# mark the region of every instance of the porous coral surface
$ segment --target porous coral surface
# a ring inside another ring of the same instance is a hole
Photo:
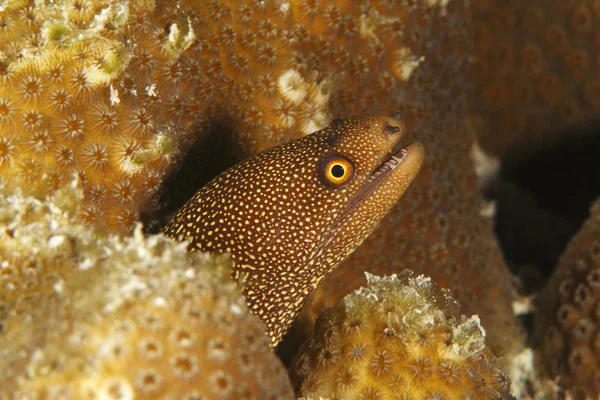
[[[465,62],[471,52],[467,3],[463,1],[293,1],[109,1],[77,0],[60,2],[13,1],[0,10],[1,30],[0,143],[1,174],[6,188],[24,182],[29,191],[45,194],[64,184],[66,176],[77,171],[85,182],[85,205],[80,214],[84,221],[129,233],[139,213],[154,196],[162,180],[193,141],[205,135],[209,125],[224,122],[250,154],[325,126],[334,115],[342,117],[373,111],[389,113],[403,111],[408,129],[424,143],[428,156],[418,182],[359,253],[320,292],[309,311],[308,325],[323,308],[364,283],[362,271],[368,267],[378,273],[388,273],[412,266],[453,290],[467,313],[478,312],[490,330],[489,339],[500,348],[511,347],[504,341],[517,335],[510,307],[511,293],[508,273],[492,240],[490,228],[478,214],[480,200],[467,151],[472,135],[465,123],[466,103],[463,95]]]
[[[237,399],[248,398],[293,399],[292,389],[285,370],[271,350],[261,321],[250,312],[236,283],[230,278],[231,262],[229,257],[187,253],[186,246],[160,236],[143,237],[139,228],[132,237],[100,236],[90,228],[74,221],[74,204],[82,194],[79,189],[68,187],[60,190],[54,198],[45,202],[19,195],[0,195],[0,399],[154,399],[158,398],[197,399]]]
[[[600,34],[597,21],[600,16],[600,8],[595,0],[570,1],[550,1],[540,0],[525,2],[494,0],[472,2],[472,15],[474,35],[474,51],[469,76],[473,89],[471,118],[484,149],[498,155],[510,151],[523,157],[545,144],[555,141],[565,132],[565,127],[583,123],[600,111],[600,81],[598,77],[599,60],[597,56]]]
[[[394,4],[353,6],[342,1],[321,6],[318,2],[216,1],[123,1],[87,0],[35,2],[22,0],[9,3],[0,10],[0,80],[0,144],[1,178],[8,187],[24,181],[32,192],[46,194],[60,187],[74,170],[85,179],[87,208],[82,213],[86,221],[109,225],[109,229],[127,232],[160,185],[163,178],[192,140],[197,140],[208,125],[222,122],[238,134],[247,154],[322,128],[331,120],[329,102],[333,92],[339,92],[334,103],[347,115],[350,107],[363,109],[378,102],[375,94],[362,96],[365,87],[391,95],[399,82],[406,81],[420,61],[410,48],[420,38],[408,38],[399,46],[398,39],[414,5],[387,17]],[[344,85],[352,76],[360,78],[357,85]],[[365,54],[355,54],[366,43]],[[395,49],[388,57],[386,45]],[[383,66],[386,71],[372,73]]]
[[[476,316],[469,318],[458,314],[458,304],[445,292],[434,286],[429,278],[404,273],[399,276],[381,277],[367,275],[368,285],[347,296],[335,307],[324,312],[316,323],[314,336],[305,346],[296,365],[296,371],[302,381],[301,393],[307,398],[350,399],[388,399],[399,398],[422,399],[510,399],[509,390],[510,382],[500,369],[498,361],[485,346],[485,332]]]
[[[480,215],[482,200],[477,191],[477,182],[469,152],[475,133],[467,122],[468,112],[463,92],[466,84],[467,56],[471,50],[471,40],[467,6],[461,1],[449,1],[446,6],[425,7],[422,3],[411,11],[410,35],[398,37],[396,47],[412,37],[411,51],[420,62],[405,83],[397,82],[396,95],[387,99],[377,92],[380,107],[395,107],[405,112],[408,130],[425,146],[426,154],[422,169],[411,187],[361,247],[324,281],[311,297],[300,318],[297,331],[309,331],[313,322],[323,309],[332,306],[344,296],[364,284],[364,270],[381,275],[388,275],[409,268],[431,277],[442,286],[450,288],[466,314],[478,313],[489,332],[488,339],[490,345],[500,353],[509,352],[519,347],[520,334],[511,309],[512,291],[509,274],[488,221]],[[350,110],[354,108],[332,100],[332,107]],[[374,90],[377,86],[368,85],[368,91]]]
[[[194,38],[185,22],[175,21],[162,30],[150,22],[159,15],[155,2],[131,1],[76,0],[55,2],[13,1],[4,4],[0,11],[0,179],[5,188],[24,187],[29,194],[46,195],[66,184],[74,172],[78,172],[85,184],[85,208],[80,211],[84,222],[105,225],[111,230],[130,232],[138,216],[139,209],[158,188],[165,170],[177,157],[191,122],[183,118],[161,118],[162,113],[170,112],[169,99],[184,95],[189,82],[179,82],[168,74],[175,74],[183,53]]]
[[[600,201],[596,200],[592,208],[590,217],[575,236],[571,240],[549,282],[537,301],[538,309],[536,314],[535,335],[538,350],[547,372],[552,379],[556,379],[560,387],[567,389],[574,399],[597,398],[600,394],[600,297],[598,293],[600,286],[600,244],[598,240],[600,233]]]

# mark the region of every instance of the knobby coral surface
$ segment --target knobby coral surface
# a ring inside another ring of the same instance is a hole
[[[439,1],[280,1],[250,0],[245,2],[208,0],[162,1],[118,0],[16,1],[5,4],[0,10],[0,175],[6,188],[23,183],[29,192],[46,194],[63,185],[72,172],[78,172],[85,185],[85,197],[80,216],[86,222],[129,233],[138,215],[154,198],[163,179],[193,142],[207,134],[211,125],[225,124],[243,145],[245,154],[258,151],[325,126],[334,115],[340,117],[374,111],[389,113],[403,111],[408,128],[427,148],[427,160],[418,182],[364,248],[319,291],[304,321],[310,325],[318,312],[364,282],[362,271],[367,268],[379,273],[390,273],[410,266],[429,275],[444,286],[451,287],[467,313],[479,312],[490,332],[489,338],[499,349],[512,347],[503,338],[514,338],[516,330],[510,307],[511,293],[508,274],[492,237],[490,227],[478,214],[480,202],[467,150],[472,136],[465,123],[467,105],[463,96],[465,62],[471,52],[467,3],[461,0]]]
[[[573,238],[561,257],[557,268],[538,300],[535,331],[537,346],[547,373],[558,382],[561,387],[568,389],[575,399],[596,398],[600,395],[600,256],[600,201],[596,201],[591,210],[591,216]]]
[[[411,50],[420,62],[406,82],[397,86],[396,95],[386,99],[378,94],[380,107],[395,107],[406,112],[408,131],[413,133],[423,144],[426,150],[425,160],[419,176],[399,202],[383,220],[378,228],[355,253],[327,278],[312,296],[302,315],[297,328],[309,333],[313,321],[324,308],[332,306],[346,294],[364,285],[364,270],[381,275],[388,275],[408,268],[431,277],[439,284],[450,289],[467,314],[478,313],[488,330],[488,342],[500,353],[509,352],[519,347],[520,335],[511,308],[512,291],[509,275],[491,228],[491,224],[480,215],[481,198],[477,192],[477,181],[469,154],[474,134],[466,120],[468,115],[466,102],[462,94],[467,83],[466,70],[471,41],[467,6],[461,1],[449,1],[445,7],[417,7],[411,13],[411,22],[407,25],[412,35],[399,37],[396,46],[406,42],[409,37],[418,39],[411,44]],[[343,110],[354,110],[353,108],[332,102]],[[377,86],[369,85],[367,90],[372,91]]]
[[[306,398],[351,399],[371,398],[376,399],[406,398],[417,399],[510,399],[509,391],[510,383],[499,367],[499,363],[485,346],[485,332],[476,316],[469,318],[458,314],[458,304],[444,291],[433,285],[429,278],[405,273],[382,278],[367,274],[368,285],[347,296],[335,307],[324,312],[317,321],[314,335],[301,352],[295,371],[302,380],[301,391]]]
[[[414,5],[395,9],[393,2],[357,7],[342,1],[325,5],[317,2],[215,1],[74,0],[38,2],[21,0],[8,3],[0,9],[0,176],[7,187],[24,181],[31,192],[47,194],[61,186],[74,170],[85,180],[87,205],[82,218],[124,232],[130,231],[139,213],[157,191],[164,176],[193,141],[199,139],[207,125],[222,122],[240,135],[247,154],[324,127],[331,118],[329,102],[334,91],[338,94],[334,103],[345,113],[377,103],[380,91],[389,97],[408,77],[421,60],[413,54],[411,44],[420,40],[419,36],[398,41]],[[358,85],[344,85],[358,77]],[[364,54],[357,54],[365,43]]]
[[[158,236],[144,238],[139,228],[132,237],[100,236],[92,229],[74,221],[75,205],[82,194],[79,189],[68,187],[60,190],[54,198],[45,202],[19,195],[0,195],[0,399],[147,399],[164,398],[191,399],[293,398],[291,386],[285,370],[271,350],[261,321],[250,312],[236,283],[230,278],[231,262],[229,257],[187,253],[186,245]]]
[[[522,2],[494,0],[472,2],[472,14],[474,34],[474,58],[470,70],[470,84],[474,88],[471,117],[484,149],[498,155],[508,151],[517,152],[522,156],[529,154],[541,144],[547,144],[557,139],[564,131],[564,127],[582,123],[600,110],[600,83],[597,72],[599,67],[597,54],[600,35],[596,22],[600,16],[600,8],[596,0],[570,1],[544,1]]]

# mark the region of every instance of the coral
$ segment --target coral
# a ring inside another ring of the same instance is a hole
[[[143,208],[154,207],[154,197],[163,180],[194,141],[199,142],[209,134],[224,135],[223,123],[241,143],[244,156],[326,126],[334,115],[341,117],[377,111],[389,114],[401,110],[409,132],[423,143],[428,153],[420,178],[404,203],[394,208],[379,229],[315,297],[305,319],[309,325],[321,309],[362,284],[362,272],[368,265],[383,275],[412,265],[445,286],[456,288],[454,294],[469,313],[478,312],[490,330],[490,340],[501,348],[503,337],[515,337],[515,325],[510,307],[511,294],[508,275],[488,226],[478,214],[480,202],[467,150],[472,137],[467,125],[464,70],[471,51],[468,13],[465,0],[435,1],[293,1],[251,0],[241,3],[233,0],[179,1],[104,0],[45,1],[19,0],[0,10],[0,139],[0,174],[7,188],[23,183],[31,192],[47,194],[63,184],[74,170],[85,180],[85,206],[79,214],[84,221],[128,233]],[[199,188],[189,184],[207,168],[192,168],[182,180],[189,198]]]
[[[574,399],[597,398],[600,394],[600,298],[597,291],[600,285],[600,199],[592,205],[590,217],[568,244],[567,248],[560,258],[558,266],[547,285],[538,298],[535,326],[535,336],[538,349],[547,372],[552,378],[556,378],[560,386],[569,390]]]
[[[75,208],[83,193],[76,187],[69,186],[58,191],[54,198],[45,202],[19,195],[0,195],[0,388],[0,398],[71,399],[93,398],[112,399],[144,399],[167,398],[190,399],[293,398],[293,392],[285,370],[270,348],[262,322],[250,312],[236,283],[230,278],[231,264],[229,257],[187,252],[186,245],[158,236],[143,237],[139,228],[132,237],[103,236],[74,220]]]
[[[489,333],[486,339],[495,352],[502,355],[517,351],[521,345],[521,332],[514,318],[511,305],[512,293],[511,280],[495,238],[492,233],[491,223],[479,214],[482,204],[480,196],[474,193],[476,183],[469,161],[451,153],[445,156],[438,153],[431,156],[427,150],[424,166],[410,189],[383,220],[380,225],[352,255],[325,280],[309,299],[296,329],[305,332],[309,330],[314,320],[323,309],[332,306],[346,294],[364,285],[364,271],[380,274],[391,274],[409,268],[418,273],[427,274],[438,284],[452,290],[452,294],[460,303],[464,313],[478,313]],[[458,187],[472,187],[472,191],[455,189]]]
[[[78,172],[85,183],[86,206],[80,215],[86,223],[95,222],[123,232],[131,231],[139,210],[147,201],[160,182],[165,170],[180,154],[183,138],[191,122],[159,117],[165,108],[156,105],[173,96],[173,91],[180,94],[185,86],[157,87],[166,78],[155,78],[166,65],[176,63],[195,36],[173,23],[169,32],[159,32],[148,23],[156,8],[153,2],[131,1],[76,0],[53,2],[14,1],[0,9],[0,135],[3,139],[0,148],[0,179],[6,189],[21,186],[29,193],[46,196],[67,183],[74,172]],[[155,65],[157,69],[151,72],[144,63]]]
[[[509,380],[499,367],[499,363],[485,346],[485,332],[476,315],[469,318],[458,314],[458,305],[447,293],[433,285],[430,279],[422,276],[414,277],[411,272],[382,278],[367,274],[368,286],[348,295],[336,306],[324,312],[317,321],[313,338],[306,344],[296,365],[296,372],[303,381],[301,391],[306,398],[353,399],[413,398],[418,399],[450,398],[509,399]]]
[[[390,96],[383,95],[377,82],[368,83],[370,76],[362,75],[344,80],[342,88],[331,97],[332,111],[340,115],[350,114],[364,106],[403,110],[408,131],[424,145],[426,154],[422,169],[411,188],[393,208],[369,238],[316,289],[301,315],[293,336],[302,336],[311,331],[313,322],[323,309],[334,305],[345,295],[364,285],[364,270],[383,276],[411,268],[430,277],[439,284],[453,290],[453,295],[461,304],[465,313],[480,315],[489,332],[487,339],[494,349],[502,354],[520,346],[519,332],[511,307],[512,291],[509,274],[492,232],[490,223],[480,215],[481,198],[477,192],[477,181],[469,154],[473,132],[465,121],[468,116],[464,93],[467,55],[470,51],[470,34],[466,7],[463,2],[455,0],[429,7],[420,2],[413,8],[406,8],[411,20],[403,20],[394,43],[410,43],[414,68],[406,81],[400,80],[391,69],[379,68],[380,80],[386,75],[391,78]],[[385,24],[373,31],[376,37],[387,38],[389,31]],[[373,99],[374,104],[358,105],[354,93],[361,93],[360,100]],[[383,61],[402,52],[384,51],[379,53]],[[370,61],[372,57],[365,44],[365,50],[356,50]],[[382,6],[384,2],[372,2],[375,8]]]
[[[509,2],[498,0],[474,1],[472,9],[475,43],[472,63],[469,76],[473,89],[471,118],[484,149],[498,155],[502,155],[509,150],[522,158],[542,144],[554,142],[564,133],[563,127],[582,123],[600,110],[600,83],[597,74],[599,60],[596,56],[599,42],[599,32],[594,23],[598,16],[598,6],[595,0],[571,1],[557,1]]]

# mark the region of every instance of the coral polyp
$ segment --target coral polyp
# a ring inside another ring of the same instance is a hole
[[[327,398],[331,399],[396,398],[419,399],[512,399],[509,393],[510,381],[501,370],[499,362],[485,345],[485,332],[476,315],[469,318],[458,314],[458,305],[447,292],[436,287],[429,278],[417,277],[407,271],[399,276],[381,277],[367,275],[368,285],[347,296],[336,306],[325,311],[316,322],[314,335],[303,347],[296,365],[296,372],[301,383],[301,393],[308,399]]]
[[[598,321],[600,310],[600,299],[597,290],[600,286],[600,244],[598,240],[600,232],[600,201],[596,200],[591,209],[591,215],[570,242],[559,260],[559,264],[547,285],[540,295],[536,317],[535,335],[537,347],[547,374],[553,379],[575,399],[596,398],[600,395],[600,376],[598,372],[600,344],[600,325]]]
[[[250,312],[236,282],[231,279],[231,261],[229,257],[187,253],[186,245],[158,236],[144,237],[139,228],[132,237],[105,236],[74,219],[84,192],[76,185],[61,188],[52,198],[43,201],[17,194],[0,196],[0,255],[2,273],[0,279],[0,399],[153,399],[164,396],[186,399],[227,399],[254,398],[293,399],[292,389],[286,371],[271,350],[262,322]]]

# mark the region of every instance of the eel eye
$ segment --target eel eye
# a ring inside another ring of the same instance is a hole
[[[327,186],[334,187],[343,187],[351,182],[355,174],[355,170],[354,163],[349,159],[340,155],[334,155],[329,155],[322,161],[319,174],[322,182]]]

